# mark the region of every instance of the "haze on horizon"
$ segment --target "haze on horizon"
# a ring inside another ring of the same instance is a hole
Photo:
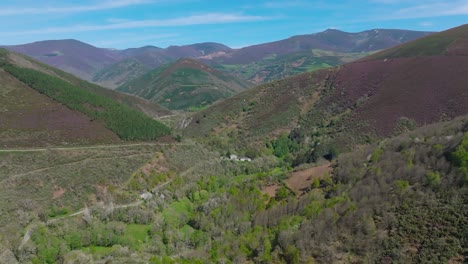
[[[426,31],[441,31],[465,23],[468,16],[468,0],[443,1],[431,0],[417,3],[409,0],[371,0],[361,1],[345,0],[332,2],[326,1],[309,1],[301,0],[287,1],[265,0],[254,3],[244,0],[233,2],[185,0],[131,0],[99,1],[95,0],[77,1],[64,1],[46,0],[39,4],[31,0],[8,0],[0,2],[0,33],[3,37],[0,45],[13,45],[51,39],[76,39],[100,47],[121,49],[149,45],[163,47],[203,42],[219,42],[234,48],[286,38],[294,35],[315,33],[331,27],[348,32],[356,32],[377,28],[404,29]]]

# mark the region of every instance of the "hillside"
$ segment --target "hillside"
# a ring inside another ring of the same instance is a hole
[[[320,69],[332,67],[344,64],[361,58],[369,54],[369,52],[338,52],[316,49],[294,52],[283,55],[278,55],[274,54],[257,61],[245,64],[218,64],[214,65],[215,68],[229,73],[239,77],[257,85],[265,83],[270,81],[282,79],[291,76],[306,72],[314,71]]]
[[[161,106],[138,97],[110,90],[80,79],[73,75],[39,62],[28,57],[15,53],[10,52],[7,55],[9,61],[20,67],[36,70],[46,74],[54,76],[66,81],[83,89],[105,96],[122,103],[134,109],[142,112],[152,117],[156,117],[169,115],[170,111]]]
[[[92,81],[104,86],[114,89],[128,81],[139,77],[151,70],[163,65],[185,57],[195,58],[209,54],[231,50],[230,48],[218,43],[199,43],[183,46],[171,46],[165,49],[152,46],[147,46],[139,48],[134,48],[123,50],[120,53],[126,58],[118,62],[102,69],[93,76]]]
[[[466,116],[447,122],[434,124],[372,145],[364,146],[341,156],[332,164],[305,164],[292,170],[281,160],[267,156],[256,158],[250,162],[239,162],[216,158],[216,154],[196,146],[137,149],[128,149],[117,160],[125,165],[125,173],[137,169],[125,184],[121,171],[115,169],[115,157],[100,149],[90,150],[86,153],[100,158],[82,160],[84,165],[103,167],[106,178],[92,169],[91,184],[72,177],[67,181],[60,174],[60,166],[52,167],[46,178],[54,181],[56,187],[37,188],[39,178],[33,166],[14,166],[33,158],[39,162],[52,165],[66,163],[73,172],[82,170],[76,166],[85,154],[60,151],[53,152],[60,158],[50,159],[51,153],[4,154],[5,165],[11,173],[0,175],[5,180],[0,183],[2,201],[11,198],[18,207],[14,210],[9,202],[3,207],[18,220],[9,222],[3,213],[0,217],[9,228],[2,232],[4,245],[0,253],[14,260],[53,263],[63,259],[69,262],[103,263],[110,258],[117,263],[141,262],[166,263],[215,263],[231,261],[238,263],[252,262],[257,263],[393,263],[465,263],[466,249],[468,180],[467,176],[468,120]],[[138,169],[133,156],[139,154],[149,159],[152,151],[159,151],[146,164]],[[290,184],[303,176],[311,179],[308,187],[298,190]],[[152,196],[135,202],[135,192],[143,189],[152,190]],[[83,210],[75,204],[86,199],[86,188],[94,189],[93,183],[96,187]],[[30,196],[24,196],[18,181],[38,190]],[[42,203],[47,194],[50,198],[52,206],[46,208]],[[25,239],[18,229],[30,234],[30,239]],[[325,173],[317,168],[328,167]],[[80,188],[71,186],[75,181]]]
[[[49,65],[53,66],[86,80],[90,80],[94,73],[99,70],[118,61],[122,58],[117,52],[107,49],[97,48],[91,45],[76,40],[68,39],[66,40],[53,40],[41,41],[28,44],[12,46],[5,46],[9,50],[24,54]]]
[[[147,73],[141,77],[130,81],[120,86],[117,90],[135,95],[152,101],[171,109],[184,109],[205,107],[220,99],[229,97],[249,87],[249,84],[220,71],[216,70],[193,59],[181,59],[174,63],[165,65]]]
[[[419,56],[391,59],[374,59],[373,55],[352,63],[332,69],[303,74],[260,86],[217,104],[193,116],[193,120],[187,128],[186,134],[201,137],[214,137],[212,144],[222,144],[222,142],[237,142],[239,148],[257,142],[260,146],[264,145],[265,139],[284,133],[288,134],[291,140],[304,143],[310,148],[326,152],[331,149],[374,140],[378,138],[391,135],[413,127],[451,118],[468,113],[468,95],[465,88],[466,79],[463,72],[468,66],[468,57],[461,55],[467,47],[462,45],[457,47],[457,52],[436,56]],[[392,50],[403,50],[421,44],[420,50],[424,49],[427,40],[456,32],[468,32],[468,27],[464,26],[449,31],[435,34],[414,42],[404,44]],[[464,43],[463,33],[455,39],[453,43]],[[308,159],[309,154],[303,153],[299,160]]]
[[[151,140],[169,133],[169,128],[154,120],[142,113],[99,93],[92,91],[97,90],[107,91],[106,89],[87,84],[77,79],[66,79],[67,74],[42,65],[20,55],[14,54],[0,49],[0,60],[2,84],[2,113],[0,117],[2,121],[1,131],[3,136],[0,144],[6,147],[37,146],[77,144],[116,143],[122,140]],[[122,100],[126,100],[125,96],[121,96]],[[78,80],[78,85],[72,82]],[[134,103],[135,99],[128,102]]]

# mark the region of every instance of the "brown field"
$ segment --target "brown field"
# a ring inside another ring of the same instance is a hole
[[[277,190],[281,188],[281,186],[277,184],[272,184],[274,185],[269,185],[264,187],[261,191],[262,191],[262,193],[267,195],[271,198],[275,198]]]
[[[329,162],[319,166],[313,167],[303,170],[297,171],[290,173],[289,178],[285,182],[288,187],[293,190],[296,195],[300,195],[304,193],[305,189],[311,186],[312,183],[315,178],[319,178],[323,177],[326,173],[331,173],[332,169]]]

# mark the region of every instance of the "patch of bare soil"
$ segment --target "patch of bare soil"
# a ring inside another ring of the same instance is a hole
[[[310,168],[303,170],[290,173],[289,178],[285,182],[288,187],[293,190],[296,195],[300,195],[312,184],[314,179],[318,178],[322,178],[326,173],[331,173],[332,169],[329,162],[320,166]]]
[[[167,165],[167,161],[162,153],[158,152],[153,159],[142,167],[141,170],[144,174],[148,176],[150,175],[152,171],[154,171],[158,173],[164,173],[169,171],[169,169]]]
[[[53,199],[57,199],[61,197],[65,194],[66,190],[64,188],[60,187],[56,187],[53,192]]]
[[[269,185],[264,187],[261,191],[262,193],[267,195],[271,198],[275,198],[276,196],[276,192],[281,186],[277,184],[272,184],[274,185]]]
[[[292,63],[291,64],[292,67],[298,67],[302,66],[305,61],[305,58],[303,58],[301,59],[296,61]]]

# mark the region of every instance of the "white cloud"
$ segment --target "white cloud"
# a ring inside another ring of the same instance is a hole
[[[398,10],[395,15],[400,18],[413,18],[432,17],[443,16],[464,15],[468,15],[468,0],[459,0],[457,1],[453,1],[447,2],[443,1],[439,1],[410,7]]]
[[[307,5],[307,3],[303,1],[295,1],[291,0],[289,1],[270,1],[263,4],[264,7],[269,8],[279,8],[277,9],[285,8],[296,7],[300,7],[306,5]]]
[[[53,27],[33,30],[9,32],[1,32],[1,36],[13,36],[29,34],[46,34],[69,33],[99,31],[107,30],[124,29],[146,28],[165,27],[172,27],[196,25],[221,24],[229,23],[250,22],[266,20],[272,18],[260,16],[251,16],[235,14],[217,13],[209,13],[207,14],[195,15],[184,17],[161,20],[136,20],[113,23],[101,25],[78,25],[59,27]]]
[[[405,4],[406,7],[394,10],[395,9],[382,9],[370,16],[355,20],[351,21],[354,23],[360,23],[368,21],[387,21],[409,19],[425,18],[444,17],[455,16],[468,15],[468,0],[454,0],[449,2],[445,1],[435,0],[426,0],[425,4]],[[385,0],[372,0],[375,1],[387,1]]]
[[[178,37],[181,35],[173,33],[175,34],[162,34],[154,35],[152,34],[148,36],[143,36],[132,34],[124,34],[117,37],[119,38],[113,39],[108,39],[97,41],[96,40],[93,44],[99,47],[111,47],[117,45],[132,43],[149,42],[159,41],[164,40],[173,39],[174,37]]]
[[[434,26],[433,25],[433,23],[429,21],[425,21],[418,24],[421,26],[426,27]]]
[[[82,12],[103,10],[112,9],[136,5],[147,4],[155,1],[149,0],[108,0],[110,1],[97,2],[96,4],[86,5],[65,6],[59,7],[26,7],[22,8],[12,7],[2,7],[0,10],[0,16],[26,15],[39,14],[62,13],[77,13]]]

